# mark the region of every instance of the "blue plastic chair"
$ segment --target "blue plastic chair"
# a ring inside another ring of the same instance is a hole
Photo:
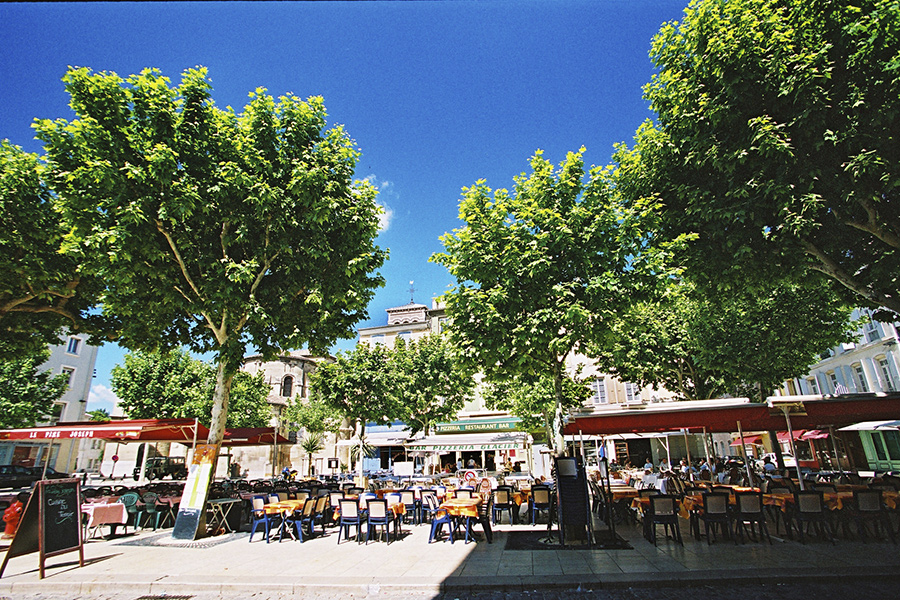
[[[438,508],[433,514],[431,530],[429,538],[429,544],[436,539],[442,530],[444,525],[447,524],[448,535],[452,544],[454,540],[455,523],[449,514],[446,509]]]
[[[388,510],[388,505],[386,500],[373,499],[368,502],[368,514],[366,536],[365,541],[366,545],[373,530],[377,533],[377,527],[382,526],[386,535],[388,546],[390,543],[390,526],[393,525],[394,519],[393,513]]]
[[[255,532],[262,526],[265,534],[265,538],[267,543],[269,542],[271,523],[270,517],[264,509],[265,501],[263,496],[254,496],[251,500],[252,504],[251,513],[250,536],[249,541],[252,542],[252,538]]]
[[[548,521],[552,521],[552,495],[549,486],[538,485],[533,487],[530,501],[531,507],[531,522],[533,526],[536,522],[537,515],[544,511],[547,511]]]
[[[349,531],[351,526],[356,526],[356,538],[358,543],[360,540],[361,527],[365,517],[360,513],[358,504],[356,500],[348,499],[342,499],[340,502],[340,518],[338,524],[338,535],[337,542],[339,545],[342,532],[345,538],[349,538]]]
[[[514,507],[516,507],[512,497],[513,491],[511,487],[500,486],[494,493],[494,500],[491,512],[493,523],[497,524],[504,511],[509,512],[509,520],[510,524],[514,523]]]

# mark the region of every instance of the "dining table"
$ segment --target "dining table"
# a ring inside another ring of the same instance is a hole
[[[81,513],[86,516],[84,523],[83,539],[87,540],[98,532],[103,525],[110,525],[110,534],[113,530],[115,525],[123,525],[127,523],[128,515],[125,505],[119,502],[106,503],[94,502],[90,502],[81,504]]]
[[[480,494],[472,494],[472,498],[453,498],[447,499],[439,505],[439,510],[445,510],[450,517],[465,525],[466,537],[466,542],[470,539],[475,540],[474,533],[471,528],[473,520],[477,521],[481,523],[486,537],[490,544],[492,541],[492,532],[489,518],[483,518],[481,514],[481,507],[484,501]]]

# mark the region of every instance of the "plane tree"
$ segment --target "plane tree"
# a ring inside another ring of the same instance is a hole
[[[900,163],[900,76],[900,11],[896,0],[733,0],[695,0],[685,11],[682,21],[664,24],[652,42],[651,57],[658,71],[644,91],[656,118],[640,127],[632,149],[620,148],[616,159],[624,172],[617,185],[626,196],[638,199],[655,198],[661,201],[662,235],[697,234],[685,257],[691,278],[710,290],[745,288],[783,277],[807,281],[823,279],[848,294],[852,302],[900,314],[900,179],[896,165]]]
[[[197,353],[213,352],[217,368],[208,443],[219,444],[223,438],[231,386],[249,344],[266,357],[303,346],[322,353],[335,339],[349,337],[382,279],[375,273],[387,254],[375,245],[379,212],[373,187],[353,180],[359,152],[341,125],[327,128],[324,102],[319,96],[303,100],[289,93],[275,100],[261,88],[250,94],[250,100],[241,113],[215,106],[205,68],[185,70],[178,86],[152,68],[123,79],[114,73],[72,67],[63,78],[76,119],[40,120],[34,126],[46,150],[49,184],[58,198],[57,205],[70,227],[66,236],[92,250],[88,270],[106,283],[100,299],[108,333],[130,350],[184,346]]]

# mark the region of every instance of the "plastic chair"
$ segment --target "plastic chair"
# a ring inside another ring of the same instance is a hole
[[[794,517],[797,521],[797,527],[801,543],[805,543],[804,536],[804,523],[808,530],[809,524],[815,524],[816,531],[820,536],[826,530],[831,542],[835,543],[833,530],[827,516],[822,492],[812,491],[799,491],[794,493]]]
[[[393,513],[389,511],[387,501],[383,499],[373,499],[368,502],[368,511],[367,526],[365,542],[367,544],[373,528],[377,534],[377,528],[381,526],[386,535],[388,546],[390,543],[390,528],[394,520]]]
[[[498,517],[502,517],[504,511],[509,512],[509,521],[511,525],[515,522],[514,507],[516,507],[512,497],[512,488],[503,486],[498,488],[494,493],[493,503],[491,511],[491,516],[494,524],[498,524]]]
[[[262,526],[265,534],[265,538],[267,543],[269,542],[270,525],[271,521],[264,508],[265,502],[264,497],[260,496],[256,496],[251,499],[251,513],[250,534],[249,541],[252,542],[252,538],[255,532]]]
[[[153,518],[154,523],[153,528],[154,532],[158,528],[161,512],[157,510],[158,497],[157,493],[149,492],[143,495],[142,500],[144,504],[143,508],[138,512],[138,522],[139,524],[144,516]]]
[[[726,536],[731,538],[731,525],[732,517],[729,511],[729,494],[717,493],[708,493],[703,495],[703,513],[699,517],[704,523],[705,533],[707,537],[708,545],[710,545],[712,540],[711,533],[715,534],[716,525],[719,525]]]
[[[315,536],[315,525],[321,525],[323,536],[325,532],[325,524],[328,519],[329,497],[326,495],[319,495],[314,499],[315,504],[310,525],[311,538]]]
[[[650,507],[649,514],[645,521],[652,542],[656,547],[657,541],[656,527],[659,525],[664,525],[664,533],[668,538],[671,530],[671,535],[679,544],[683,545],[678,518],[676,499],[674,496],[666,495],[657,495],[655,496],[650,496]]]
[[[433,542],[439,535],[442,530],[444,525],[447,525],[448,535],[452,545],[454,541],[454,522],[446,509],[438,508],[433,515],[431,529],[429,537],[429,544]]]
[[[361,528],[364,519],[359,510],[359,506],[356,500],[348,499],[342,499],[339,504],[340,508],[340,517],[338,525],[338,532],[337,543],[340,543],[342,531],[345,538],[349,538],[349,530],[351,526],[356,526],[356,538],[359,543]]]
[[[865,522],[869,521],[873,523],[873,533],[877,537],[879,527],[883,527],[893,544],[897,544],[888,513],[884,509],[881,490],[872,489],[870,490],[854,490],[854,510],[853,515],[861,539],[865,542],[866,538]]]
[[[749,523],[751,536],[755,537],[755,525],[759,526],[759,537],[761,542],[763,531],[771,546],[772,542],[768,530],[764,513],[762,499],[762,494],[759,492],[739,492],[735,494],[736,500],[735,524],[736,531],[739,535],[742,544],[745,530],[745,524]]]
[[[552,523],[552,495],[549,486],[539,485],[533,487],[530,500],[531,510],[531,525],[536,524],[536,516],[543,511],[547,511],[548,522]]]
[[[419,516],[418,505],[415,499],[415,493],[411,490],[405,490],[401,492],[401,502],[404,504],[406,512],[413,524],[419,524],[421,521]]]

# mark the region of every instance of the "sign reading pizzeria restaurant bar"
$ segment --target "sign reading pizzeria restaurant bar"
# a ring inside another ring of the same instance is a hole
[[[517,426],[521,419],[504,417],[505,418],[485,419],[476,419],[462,420],[445,423],[439,423],[435,425],[434,430],[436,434],[459,433],[494,432],[515,431]]]

